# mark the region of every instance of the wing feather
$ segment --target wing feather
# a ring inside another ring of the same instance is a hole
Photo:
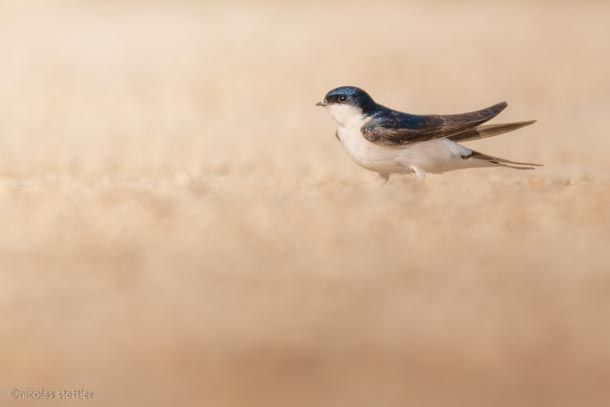
[[[482,139],[495,136],[516,130],[535,123],[535,119],[530,121],[527,121],[510,123],[486,125],[479,126],[457,134],[447,137],[457,142],[464,142],[474,140]]]
[[[438,138],[447,137],[470,130],[495,117],[508,106],[505,101],[485,109],[468,113],[453,115],[413,115],[388,109],[383,110],[362,128],[362,134],[367,140],[375,143],[392,146],[409,144]]]

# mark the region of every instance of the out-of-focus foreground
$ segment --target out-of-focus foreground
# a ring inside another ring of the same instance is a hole
[[[189,3],[51,2],[16,2],[0,5],[0,251],[0,380],[6,391],[80,388],[95,392],[92,400],[64,403],[92,406],[407,406],[606,406],[610,404],[610,184],[609,135],[610,89],[610,6],[602,4],[412,4],[222,5]],[[334,138],[334,124],[326,112],[314,106],[330,88],[347,84],[362,86],[384,105],[417,113],[456,113],[484,107],[504,99],[511,105],[496,122],[538,119],[538,124],[504,136],[468,144],[479,151],[512,159],[546,164],[535,172],[485,169],[430,176],[421,188],[408,177],[394,177],[388,186],[378,186],[376,176],[354,165]],[[62,401],[11,400],[9,393],[0,397],[1,405],[63,405]]]

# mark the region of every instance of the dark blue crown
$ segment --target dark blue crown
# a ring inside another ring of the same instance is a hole
[[[328,92],[325,97],[325,102],[331,104],[346,104],[358,107],[365,111],[372,109],[377,105],[368,93],[358,87],[350,86],[342,86],[334,89]]]

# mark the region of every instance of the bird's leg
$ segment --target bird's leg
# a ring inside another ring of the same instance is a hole
[[[381,184],[386,184],[389,182],[390,176],[392,174],[386,173],[378,173],[378,176],[379,174]]]
[[[425,181],[426,173],[425,171],[424,171],[420,168],[413,166],[411,168],[414,172],[416,176],[417,181],[421,183],[421,182]]]

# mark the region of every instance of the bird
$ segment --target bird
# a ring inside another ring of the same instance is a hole
[[[522,170],[531,170],[542,164],[513,161],[481,153],[458,143],[482,139],[513,131],[535,123],[535,120],[498,124],[484,124],[502,112],[507,106],[506,102],[498,103],[490,107],[469,113],[445,115],[430,114],[426,115],[411,114],[391,109],[375,102],[367,92],[355,86],[342,86],[329,91],[321,102],[315,105],[326,108],[337,124],[335,135],[351,158],[363,168],[378,173],[383,183],[388,182],[392,174],[415,174],[416,180],[423,181],[428,173],[439,174],[455,170],[480,167],[505,167]]]

